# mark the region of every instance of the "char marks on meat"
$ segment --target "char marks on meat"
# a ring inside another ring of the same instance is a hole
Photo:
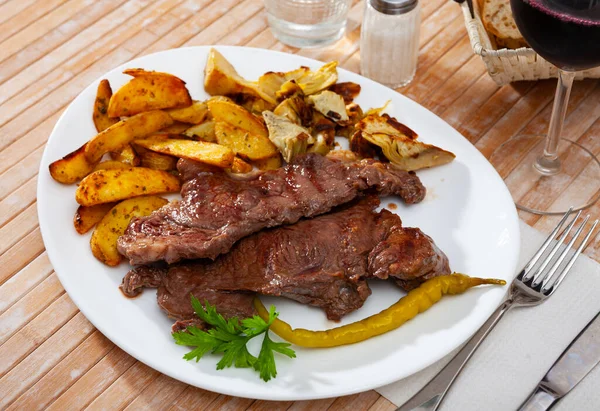
[[[132,265],[146,264],[162,260],[171,263],[184,259],[213,258],[230,250],[235,242],[264,228],[296,223],[301,217],[310,217],[329,212],[333,207],[353,200],[363,192],[375,192],[381,195],[398,195],[408,204],[420,202],[425,197],[425,189],[416,175],[398,169],[394,166],[368,159],[355,162],[345,162],[313,154],[300,156],[287,166],[276,170],[237,176],[222,172],[206,171],[207,169],[187,160],[179,160],[178,169],[186,181],[182,189],[182,200],[167,205],[149,216],[133,219],[125,233],[118,241],[119,251],[129,259]]]
[[[214,293],[231,298],[239,291],[286,297],[307,304],[323,308],[329,319],[336,320],[361,307],[371,292],[366,281],[368,277],[395,278],[402,287],[402,281],[413,280],[419,283],[426,276],[450,273],[446,257],[421,230],[402,228],[399,216],[386,210],[374,212],[379,203],[377,196],[369,196],[353,204],[339,207],[332,213],[301,221],[295,224],[261,231],[236,243],[230,252],[212,261],[204,260],[177,264],[170,267],[167,274],[161,276],[162,282],[158,290],[158,304],[172,317],[183,320],[191,318],[190,294],[213,303]],[[125,288],[137,290],[144,277],[132,270],[124,280]],[[433,253],[446,264],[431,264],[434,259]],[[409,256],[411,261],[405,263],[400,260]]]

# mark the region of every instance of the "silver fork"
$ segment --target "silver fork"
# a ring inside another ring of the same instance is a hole
[[[447,392],[467,362],[483,340],[508,310],[514,307],[533,306],[540,304],[550,297],[557,289],[571,268],[589,240],[598,223],[597,219],[576,250],[564,266],[564,261],[588,222],[589,215],[583,220],[566,246],[563,247],[563,243],[579,218],[582,211],[579,211],[573,220],[569,223],[544,259],[540,260],[549,247],[572,212],[572,207],[564,216],[533,257],[525,266],[510,286],[507,298],[450,362],[422,389],[396,411],[404,411],[414,410],[427,411],[437,410]],[[539,261],[539,266],[535,269]],[[560,252],[558,257],[554,258]]]

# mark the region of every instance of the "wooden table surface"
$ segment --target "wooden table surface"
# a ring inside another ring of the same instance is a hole
[[[314,50],[297,50],[277,42],[267,26],[262,0],[0,0],[0,409],[141,409],[188,409],[393,410],[393,405],[374,391],[344,397],[304,402],[266,402],[225,396],[195,388],[165,376],[139,362],[120,350],[91,325],[68,297],[52,269],[41,238],[36,209],[36,187],[38,167],[47,137],[66,106],[91,82],[109,70],[133,58],[150,53],[183,46],[221,44],[266,48],[295,53],[324,61],[338,60],[343,68],[359,72],[359,42],[363,3],[355,0],[349,16],[348,35],[333,47]],[[489,77],[480,58],[472,53],[459,5],[447,0],[422,1],[421,51],[416,79],[400,91],[439,115],[466,136],[488,158],[496,147],[516,133],[544,133],[548,123],[555,81],[519,83],[499,88]],[[600,89],[596,80],[585,80],[575,85],[568,111],[565,134],[600,155]],[[584,196],[592,194],[584,183],[566,181],[562,187],[534,187],[523,195],[538,196],[541,202],[553,202],[565,188]],[[528,224],[547,232],[556,219],[520,214]],[[600,261],[600,242],[597,236],[585,253]],[[499,169],[503,177],[515,167],[517,160],[509,158]],[[600,216],[600,203],[591,208],[592,216]]]

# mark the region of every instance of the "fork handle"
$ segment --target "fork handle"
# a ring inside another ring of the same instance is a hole
[[[399,411],[408,411],[412,410],[427,411],[433,411],[437,410],[445,395],[467,362],[483,340],[507,311],[511,308],[514,302],[511,298],[503,302],[494,312],[491,316],[447,365],[426,385],[403,405],[396,410]]]

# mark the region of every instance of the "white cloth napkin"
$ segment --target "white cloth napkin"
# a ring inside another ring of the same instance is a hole
[[[600,310],[600,264],[582,255],[554,295],[538,307],[516,308],[508,312],[477,350],[451,388],[439,409],[446,411],[451,410],[469,411],[474,410],[498,411],[516,410],[527,397],[547,371],[573,339]],[[555,406],[556,411],[575,410],[579,411],[600,410],[600,366],[597,366],[581,383]],[[396,405],[402,405],[432,379],[454,355],[454,352],[443,359],[411,377],[377,389],[379,393]],[[546,236],[521,221],[521,234],[522,242],[519,269],[524,265],[540,246]]]

